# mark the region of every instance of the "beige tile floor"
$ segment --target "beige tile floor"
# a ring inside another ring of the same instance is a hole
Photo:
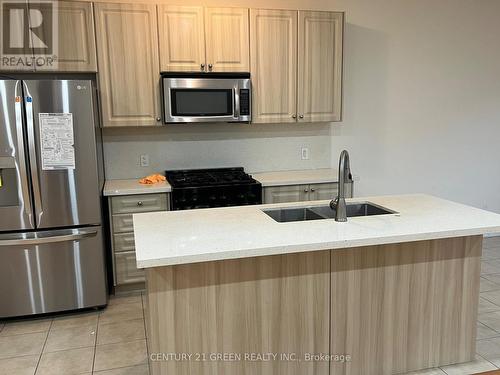
[[[138,294],[121,297],[112,297],[106,310],[60,315],[49,318],[0,322],[0,375],[91,375],[149,375],[147,355],[142,294]]]
[[[131,295],[111,298],[108,307],[104,310],[56,316],[49,318],[15,321],[0,322],[0,375],[149,375],[144,320],[144,298],[140,293]],[[473,362],[416,372],[411,374],[434,375],[458,375],[473,374],[500,368],[500,237],[484,239],[481,279],[481,293],[478,322],[477,357]]]

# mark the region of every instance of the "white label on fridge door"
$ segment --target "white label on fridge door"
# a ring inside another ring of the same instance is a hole
[[[75,155],[74,144],[73,121],[72,113],[39,113],[40,135],[40,141],[42,169],[46,170],[75,169]]]

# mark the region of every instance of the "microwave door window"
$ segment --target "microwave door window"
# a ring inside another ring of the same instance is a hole
[[[172,116],[190,117],[233,116],[233,98],[232,89],[171,89],[172,107]]]

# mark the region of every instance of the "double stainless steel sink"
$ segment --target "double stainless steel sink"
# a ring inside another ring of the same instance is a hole
[[[331,219],[335,218],[335,209],[333,209],[329,205],[325,206],[295,207],[285,208],[267,209],[261,210],[276,221],[281,223],[283,222],[306,221],[312,220]],[[396,214],[397,212],[370,202],[364,202],[360,203],[347,203],[347,217],[370,216],[392,214]]]

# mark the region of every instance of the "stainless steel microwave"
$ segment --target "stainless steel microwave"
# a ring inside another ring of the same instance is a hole
[[[242,122],[247,123],[251,121],[251,85],[249,73],[219,73],[163,72],[161,76],[163,112],[163,123],[187,123],[210,122]]]

